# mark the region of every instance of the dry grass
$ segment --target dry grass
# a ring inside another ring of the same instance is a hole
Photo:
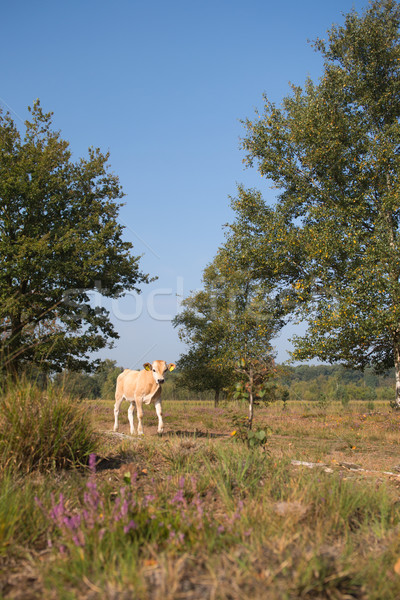
[[[400,416],[376,402],[374,412],[366,412],[362,403],[354,403],[347,409],[336,403],[323,408],[294,402],[284,410],[281,403],[256,411],[255,425],[270,428],[267,450],[251,450],[230,437],[234,416],[247,412],[245,406],[227,406],[214,409],[212,403],[164,402],[165,435],[158,437],[154,407],[145,407],[145,437],[123,437],[112,435],[113,402],[89,401],[85,404],[101,437],[101,452],[95,481],[102,508],[91,508],[94,526],[79,525],[84,545],[77,547],[65,526],[58,526],[53,518],[42,519],[39,536],[17,530],[7,543],[16,565],[12,573],[3,559],[3,598],[167,599],[232,600],[258,599],[397,600],[400,596],[400,576],[397,572],[400,555],[400,513],[398,503],[400,479],[396,474],[399,460]],[[91,502],[84,494],[88,475],[62,472],[51,479],[26,479],[25,491],[33,486],[47,509],[51,508],[51,492],[65,494],[68,515],[83,514]],[[122,526],[130,521],[115,521],[115,503],[121,488],[134,495],[128,518],[136,520],[140,527],[125,534]],[[19,511],[26,511],[33,493],[19,497]],[[329,468],[296,466],[292,461],[311,461]],[[121,415],[121,433],[129,432],[125,406]],[[94,532],[106,522],[108,534],[99,541]],[[0,531],[3,513],[0,506]],[[52,550],[46,546],[51,538]]]

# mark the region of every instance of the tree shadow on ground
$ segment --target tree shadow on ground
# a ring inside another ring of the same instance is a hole
[[[114,456],[110,457],[100,457],[96,463],[96,472],[107,470],[116,470],[120,469],[123,464],[126,464],[131,461],[126,457],[118,456]]]
[[[229,437],[229,435],[225,433],[220,433],[204,431],[196,429],[192,431],[188,430],[184,430],[168,431],[163,433],[161,437],[182,437],[203,438],[220,438]]]

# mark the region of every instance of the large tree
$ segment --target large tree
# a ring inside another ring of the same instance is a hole
[[[277,202],[269,207],[258,191],[241,189],[233,204],[238,217],[232,227],[232,237],[241,248],[243,266],[250,265],[257,275],[273,283],[287,314],[308,321],[308,329],[305,335],[295,339],[294,357],[298,359],[318,358],[330,362],[340,361],[352,367],[385,369],[395,365],[397,376],[396,404],[400,406],[400,41],[399,33],[400,9],[395,0],[377,0],[360,16],[354,11],[346,15],[343,26],[332,26],[326,41],[317,40],[314,47],[324,58],[323,74],[317,84],[308,79],[303,89],[295,86],[279,107],[265,98],[264,113],[246,122],[247,134],[243,142],[249,165],[257,164],[260,173],[279,190]]]
[[[52,130],[52,113],[44,113],[38,100],[30,110],[31,118],[25,122],[25,133],[21,133],[9,114],[0,114],[0,368],[16,374],[28,364],[38,363],[45,370],[77,369],[88,368],[91,362],[88,353],[104,347],[110,338],[118,337],[110,321],[108,310],[92,305],[90,292],[95,290],[104,296],[115,298],[147,281],[148,277],[139,270],[139,258],[131,255],[132,245],[123,240],[123,229],[117,220],[123,193],[117,176],[109,172],[108,155],[90,147],[87,157],[73,162],[68,142],[62,139],[60,133]]]

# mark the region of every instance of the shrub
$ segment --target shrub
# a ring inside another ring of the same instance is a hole
[[[0,400],[0,459],[2,467],[9,466],[25,472],[34,470],[47,471],[53,469],[66,468],[87,463],[89,455],[97,449],[97,438],[90,420],[82,405],[64,395],[59,390],[49,389],[42,391],[30,384],[15,384]]]
[[[250,429],[248,417],[239,417],[235,415],[232,418],[235,429],[231,433],[231,437],[235,439],[244,442],[250,450],[259,447],[265,449],[268,441],[268,427],[262,428],[258,428],[255,430]]]

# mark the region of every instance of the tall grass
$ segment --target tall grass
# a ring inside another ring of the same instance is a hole
[[[35,504],[34,500],[37,488],[32,481],[28,481],[25,477],[17,477],[8,470],[3,470],[0,474],[0,557],[18,554],[22,548],[32,547],[45,531],[47,525],[43,514]]]
[[[12,468],[26,473],[34,470],[47,471],[53,469],[66,468],[76,465],[87,463],[89,455],[95,451],[97,446],[97,437],[90,419],[83,406],[60,392],[51,388],[43,391],[31,384],[21,383],[13,386],[0,400],[0,461],[2,468]]]

